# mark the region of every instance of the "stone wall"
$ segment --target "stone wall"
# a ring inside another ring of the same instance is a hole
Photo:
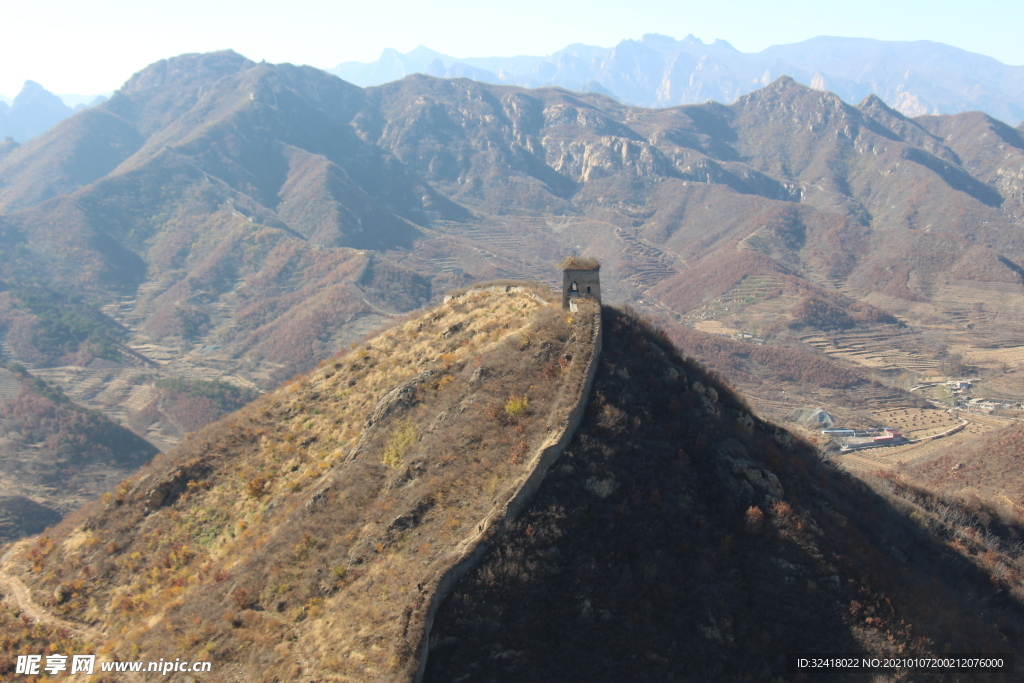
[[[409,633],[415,638],[413,625],[421,621],[417,642],[409,642],[416,653],[403,679],[421,683],[427,662],[430,631],[440,605],[461,579],[480,563],[489,548],[508,528],[537,492],[550,468],[559,458],[572,440],[585,414],[599,362],[603,339],[603,330],[600,306],[595,303],[579,308],[593,316],[589,355],[581,358],[581,354],[574,354],[572,364],[585,363],[583,377],[571,399],[574,404],[561,426],[532,456],[530,470],[515,485],[505,503],[496,507],[489,516],[478,525],[476,533],[461,544],[451,565],[439,576],[431,593],[426,596],[422,607],[410,619]]]
[[[600,271],[596,269],[564,269],[563,274],[562,301],[563,308],[569,308],[571,300],[586,298],[591,298],[599,304],[601,303],[600,278],[599,277]],[[574,293],[570,288],[575,281],[577,289]]]

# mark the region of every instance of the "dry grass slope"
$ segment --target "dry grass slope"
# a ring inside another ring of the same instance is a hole
[[[415,668],[425,609],[444,571],[501,530],[503,507],[533,471],[540,451],[557,439],[578,398],[592,350],[594,316],[562,312],[549,291],[499,288],[469,292],[435,309],[403,321],[205,429],[51,531],[17,546],[2,570],[19,576],[56,616],[105,632],[106,641],[93,644],[104,657],[212,659],[220,663],[226,680],[241,670],[247,680],[372,680],[409,677]],[[11,643],[44,647],[46,634],[25,630]]]

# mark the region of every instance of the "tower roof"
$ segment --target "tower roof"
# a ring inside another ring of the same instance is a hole
[[[567,256],[560,265],[563,270],[600,270],[600,264],[596,259],[589,257]]]

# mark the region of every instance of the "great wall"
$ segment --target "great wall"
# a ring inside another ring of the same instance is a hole
[[[569,374],[581,369],[578,381],[566,389],[552,412],[561,419],[550,436],[530,455],[528,467],[511,488],[511,494],[495,505],[452,554],[451,561],[425,588],[423,604],[411,615],[408,631],[411,642],[407,644],[415,654],[403,678],[421,683],[429,656],[430,633],[439,608],[461,579],[479,564],[492,544],[503,535],[540,488],[548,471],[561,456],[572,440],[584,417],[599,363],[603,340],[600,291],[595,268],[593,278],[586,278],[595,288],[588,300],[586,290],[577,298],[578,289],[570,289],[575,282],[571,274],[580,272],[566,269],[563,287],[562,306],[590,320],[589,339],[577,339],[578,351],[573,356]],[[486,291],[525,291],[524,287],[512,285],[484,285],[445,297],[445,303]]]

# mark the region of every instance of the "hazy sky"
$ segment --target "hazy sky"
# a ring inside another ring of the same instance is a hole
[[[656,32],[680,39],[690,33],[708,43],[720,37],[744,52],[756,52],[772,44],[796,42],[819,35],[863,37],[891,40],[934,40],[991,56],[1007,64],[1024,65],[1024,3],[1020,0],[857,0],[736,0],[591,0],[587,3],[527,0],[500,3],[483,0],[362,2],[235,0],[178,0],[158,3],[135,0],[53,0],[39,4],[6,0],[0,8],[0,94],[13,97],[28,78],[54,92],[90,94],[117,89],[131,74],[160,59],[183,53],[231,48],[257,61],[288,62],[330,68],[345,60],[373,61],[386,46],[405,52],[420,44],[459,57],[551,53],[571,43],[611,46],[622,40]]]

